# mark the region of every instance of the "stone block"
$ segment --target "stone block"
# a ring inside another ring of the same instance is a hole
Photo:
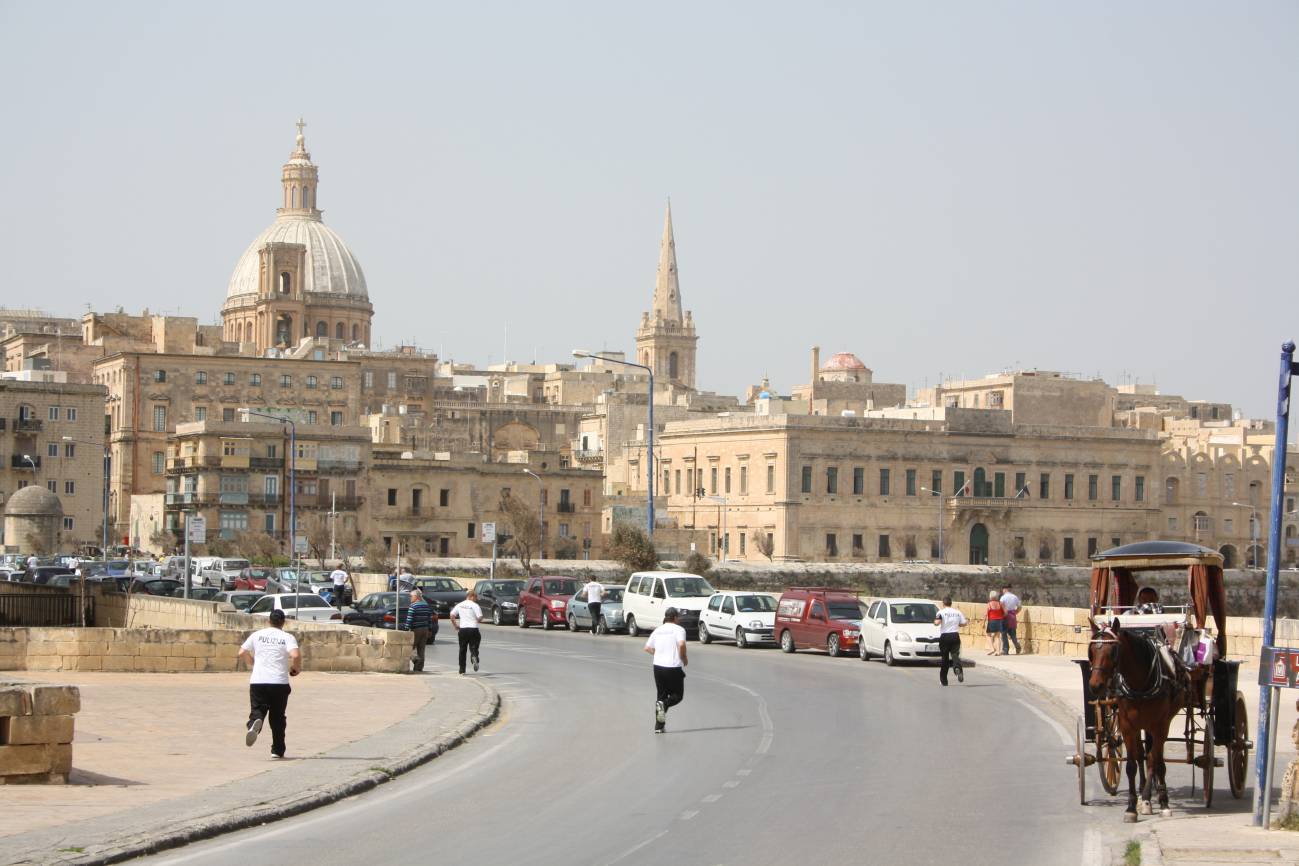
[[[54,762],[56,757],[54,751],[57,747],[46,744],[39,745],[0,745],[0,776],[40,774],[55,772]],[[71,746],[68,746],[68,764],[70,765]]]
[[[67,715],[74,714],[80,711],[81,707],[79,688],[75,686],[45,685],[35,685],[33,689],[33,715]]]
[[[69,671],[99,671],[103,669],[103,655],[85,655],[81,656],[63,656],[62,670]]]
[[[176,646],[169,643],[148,642],[140,644],[137,654],[140,657],[155,658],[161,658],[173,655],[178,653]]]
[[[35,637],[38,633],[43,640],[58,642],[67,641],[78,641],[80,629],[68,628],[43,628],[35,631],[30,637]]]
[[[163,660],[167,671],[172,672],[191,672],[196,670],[198,659],[191,656],[168,656]]]
[[[103,658],[101,670],[108,672],[124,672],[134,670],[134,662],[135,656],[127,654],[121,655],[108,655]]]
[[[24,686],[0,686],[0,717],[20,716],[29,715],[32,711],[32,698],[29,689]]]
[[[75,717],[71,715],[51,715],[47,716],[30,715],[14,717],[8,720],[7,744],[14,745],[71,743],[73,739]]]
[[[28,671],[57,671],[62,670],[62,663],[63,657],[58,655],[40,655],[36,656],[29,656],[26,661],[24,669]]]
[[[340,656],[333,659],[327,670],[349,672],[360,672],[365,669],[362,660],[359,656]]]

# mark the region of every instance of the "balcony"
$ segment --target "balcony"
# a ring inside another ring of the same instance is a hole
[[[360,460],[337,459],[328,459],[322,458],[317,460],[317,471],[321,473],[360,473],[362,466]]]
[[[196,505],[199,501],[199,494],[195,492],[170,492],[165,494],[165,506]]]
[[[41,457],[38,455],[28,455],[16,454],[11,456],[11,467],[18,469],[32,469],[34,462],[35,468],[40,468],[41,464]]]
[[[557,513],[564,514],[573,514],[577,512],[577,507],[575,503],[570,501],[562,501],[557,504],[556,509]]]
[[[240,492],[233,492],[227,491],[225,492],[220,492],[218,498],[218,504],[223,505],[247,505],[249,502],[249,495],[246,491]]]
[[[173,457],[168,459],[168,470],[179,471],[218,467],[222,466],[222,458],[190,455],[191,456]]]
[[[963,509],[988,508],[1021,508],[1036,505],[1035,501],[1028,498],[1002,497],[954,497],[947,497],[947,506],[951,508]]]
[[[16,418],[13,427],[15,433],[39,433],[43,428],[43,423],[41,420],[32,418]]]
[[[256,469],[281,469],[284,465],[284,458],[280,457],[251,457],[249,463],[251,468]]]

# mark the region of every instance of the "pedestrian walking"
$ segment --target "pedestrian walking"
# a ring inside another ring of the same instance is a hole
[[[1000,636],[1003,632],[1004,620],[1004,611],[1000,603],[998,593],[994,590],[989,590],[988,599],[986,610],[986,631],[988,638],[988,648],[985,655],[1001,655]]]
[[[591,618],[591,634],[598,634],[598,625],[600,621],[602,602],[605,594],[605,590],[602,584],[593,579],[583,587],[582,591],[586,597],[588,608]]]
[[[344,601],[344,591],[349,578],[348,572],[343,567],[343,563],[339,562],[334,570],[330,573],[330,578],[332,585],[332,601],[336,607],[342,609]]]
[[[295,636],[283,630],[285,615],[282,609],[273,609],[269,616],[270,627],[253,632],[242,645],[238,657],[252,665],[250,680],[250,711],[245,740],[247,747],[254,745],[268,715],[272,734],[272,758],[281,759],[285,756],[286,708],[291,689],[289,678],[300,673],[301,655]]]
[[[940,626],[939,644],[941,655],[940,682],[942,686],[948,686],[948,670],[953,667],[958,681],[964,683],[963,668],[960,657],[961,644],[959,630],[969,622],[961,611],[952,607],[952,600],[950,596],[942,598],[942,605],[933,624]]]
[[[405,624],[413,635],[413,649],[411,657],[413,672],[422,672],[425,664],[425,648],[436,626],[436,616],[429,604],[424,600],[421,590],[416,589],[411,592],[411,603],[408,609]]]
[[[458,655],[459,673],[463,676],[466,672],[466,657],[468,653],[474,671],[479,671],[481,635],[479,625],[483,616],[482,611],[476,600],[476,591],[469,590],[465,599],[451,609],[450,619],[458,634],[459,651]]]
[[[667,711],[683,701],[684,693],[685,668],[688,663],[686,643],[687,635],[684,629],[677,624],[678,610],[670,607],[665,610],[662,624],[651,633],[644,648],[645,652],[653,656],[653,670],[656,688],[655,722],[654,733],[664,733]]]
[[[1016,654],[1021,654],[1022,650],[1017,637],[1017,628],[1019,612],[1022,605],[1020,600],[1012,591],[1011,585],[1007,583],[1002,588],[1002,592],[999,601],[1004,612],[1002,638],[1002,654],[1009,654],[1009,645],[1013,642]]]

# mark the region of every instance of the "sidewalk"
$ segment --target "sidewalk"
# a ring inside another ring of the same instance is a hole
[[[1173,818],[1142,817],[1137,825],[1120,825],[1115,810],[1115,828],[1104,828],[1113,839],[1126,827],[1143,843],[1143,864],[1196,864],[1200,866],[1246,863],[1299,864],[1299,833],[1256,828],[1251,825],[1255,752],[1251,750],[1246,790],[1240,801],[1231,797],[1225,768],[1216,768],[1213,807],[1207,810],[1188,795],[1188,769],[1172,763],[1167,769]],[[978,666],[993,669],[1025,682],[1049,698],[1057,709],[1056,715],[1072,739],[1082,708],[1082,682],[1078,666],[1070,659],[1056,656],[1018,655],[989,657],[977,651],[965,654]],[[1274,786],[1278,786],[1288,764],[1297,754],[1291,736],[1298,716],[1294,692],[1281,691]],[[1251,740],[1256,736],[1259,686],[1257,665],[1241,665],[1238,685],[1249,714]],[[1088,768],[1087,787],[1089,800],[1107,798],[1094,768]],[[1070,778],[1062,778],[1062,784],[1072,783],[1075,770],[1062,764],[1062,769]],[[1126,775],[1119,796],[1126,797]]]
[[[0,864],[112,862],[295,814],[367,789],[452,747],[494,718],[500,699],[484,681],[436,672],[422,676],[307,672],[295,679],[288,709],[287,760],[271,761],[269,727],[251,749],[243,741],[248,708],[247,673],[163,674],[5,672],[5,679],[77,685],[81,688],[82,712],[77,715],[72,776],[66,786],[0,786]]]

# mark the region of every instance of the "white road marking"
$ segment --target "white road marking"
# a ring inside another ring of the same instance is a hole
[[[721,799],[723,795],[721,794],[709,794],[702,798],[701,802],[706,803],[714,803]]]
[[[1101,835],[1098,829],[1090,827],[1084,831],[1081,866],[1103,866],[1102,853]]]
[[[1022,699],[1017,699],[1017,701],[1031,712],[1042,720],[1056,732],[1063,746],[1075,746],[1074,738],[1069,734],[1061,724],[1033,705]]]
[[[723,787],[728,788],[734,788],[739,786],[740,782],[736,780],[729,780],[723,783]]]
[[[682,813],[679,820],[687,821],[692,819],[699,814],[699,810],[687,810]]]
[[[744,768],[736,771],[736,775],[747,776],[751,774],[752,770],[748,768]]]
[[[611,866],[629,857],[638,851],[651,844],[667,834],[668,830],[664,830],[628,849],[612,860],[606,862],[606,866]]]

